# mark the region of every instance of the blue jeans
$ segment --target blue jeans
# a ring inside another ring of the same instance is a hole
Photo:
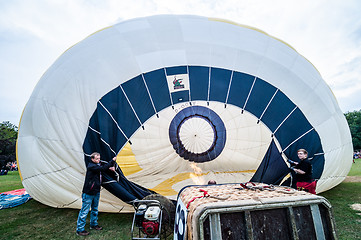
[[[84,231],[84,230],[86,223],[86,218],[89,212],[90,208],[91,208],[90,222],[90,226],[93,227],[98,225],[98,209],[100,194],[100,192],[95,195],[89,195],[85,193],[82,194],[82,207],[79,213],[77,223],[77,227],[76,231],[79,232]]]

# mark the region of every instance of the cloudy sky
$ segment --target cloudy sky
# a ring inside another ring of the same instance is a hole
[[[10,0],[0,0],[0,122],[5,121],[18,125],[23,110],[36,84],[42,75],[61,54],[71,46],[82,40],[92,33],[100,29],[128,19],[159,14],[190,14],[222,18],[261,29],[267,33],[288,43],[311,62],[319,71],[334,93],[343,112],[361,110],[361,1],[355,0],[304,0],[300,1],[280,0],[173,0]]]

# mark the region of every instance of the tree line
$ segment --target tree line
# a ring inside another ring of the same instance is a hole
[[[354,150],[361,150],[361,110],[357,110],[359,111],[348,112],[344,114],[348,123],[350,130],[351,133],[353,146]]]
[[[18,134],[18,127],[8,121],[3,121],[5,122],[0,123],[0,167],[5,166],[8,162],[12,162],[16,161],[16,142]]]

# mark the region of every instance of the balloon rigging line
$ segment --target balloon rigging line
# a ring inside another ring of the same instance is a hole
[[[250,90],[247,97],[243,107],[242,109],[242,113],[243,113],[248,101],[254,86],[257,79],[257,77],[255,77]]]
[[[127,100],[132,110],[141,126],[144,131],[144,126],[140,120],[137,114],[130,101],[127,95],[121,85],[119,85],[119,86]]]
[[[129,139],[120,127],[117,122],[109,111],[101,102],[100,100],[99,102],[100,104],[108,114],[116,125],[117,127],[127,140],[128,142],[129,140]]]
[[[116,157],[117,154],[116,153],[111,147],[104,139],[100,138],[101,141],[106,144],[109,148],[114,154]]]
[[[264,114],[273,100],[276,94],[277,94],[279,90],[277,87],[277,89],[270,100],[262,113],[257,122],[257,124],[260,122]]]
[[[189,83],[189,92],[188,90],[189,96],[189,101],[190,105],[192,105],[191,100],[191,87]],[[188,65],[186,67],[187,71],[188,79],[189,77],[189,66]]]
[[[315,153],[314,156],[324,155],[326,153],[322,152],[324,153]],[[312,159],[312,158],[311,157],[311,159]]]
[[[159,117],[159,116],[154,104],[153,100],[148,87],[145,80],[143,72],[141,75],[146,88],[148,94],[151,101],[151,103],[157,117],[158,119]]]
[[[101,133],[93,128],[89,125],[88,127],[93,131],[99,134],[100,136]]]
[[[310,160],[314,160],[312,159],[316,156],[324,155],[326,153],[317,153],[313,154],[313,157],[307,158]]]
[[[174,109],[174,105],[170,90],[168,87],[169,98],[170,98],[172,108]],[[166,73],[166,69],[167,68],[163,67],[164,73],[167,81],[168,83],[167,75],[168,77],[167,71]]]
[[[209,105],[209,101],[210,91],[210,85],[211,73],[211,69],[213,68],[209,67],[209,70],[208,75],[209,73],[208,80],[208,85],[207,100],[207,105]]]
[[[131,144],[131,141],[130,140],[125,134],[116,121],[113,117],[112,115],[101,102],[102,101],[98,101],[100,104],[106,111],[112,119],[113,121],[117,126],[120,131],[130,144]],[[115,151],[111,148],[110,144],[105,141],[101,136],[100,138],[100,140],[105,143],[114,154],[115,156],[117,155]],[[101,135],[101,133],[99,134]]]
[[[62,208],[68,206],[74,203],[79,200],[81,200],[81,197],[79,197],[74,200],[68,203],[67,203],[64,204],[58,207]]]
[[[276,129],[272,134],[273,136],[283,124],[290,116],[298,107],[296,105],[295,107],[286,117],[279,125]]]
[[[226,107],[228,100],[230,89],[232,83],[234,71],[232,69],[230,80],[228,86],[227,94],[225,102],[225,107]]]
[[[284,152],[289,148],[289,147],[300,139],[313,130],[315,129],[313,128],[312,128],[306,132],[292,142],[285,148],[281,151]]]
[[[112,152],[116,155],[115,151],[111,148],[109,144],[101,137],[100,136],[100,140],[106,144]],[[101,132],[100,132],[96,130],[90,126],[88,126],[91,130],[95,132],[101,136]],[[103,107],[107,112],[107,109],[103,106],[101,102],[99,100],[99,102]],[[83,153],[87,156],[91,156],[89,155],[85,153]],[[127,138],[125,135],[124,136]]]
[[[53,171],[49,172],[41,173],[27,177],[23,179],[23,181],[27,180],[31,178],[38,177],[36,176],[41,176],[55,173],[60,172],[66,169],[71,168],[73,167],[70,166],[69,166]]]

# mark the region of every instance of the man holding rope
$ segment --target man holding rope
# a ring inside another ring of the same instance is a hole
[[[295,178],[297,189],[298,190],[303,190],[311,193],[316,194],[315,190],[316,186],[316,182],[312,178],[312,166],[310,160],[308,160],[308,152],[304,149],[299,149],[297,152],[300,162],[294,162],[289,160],[289,162],[294,166],[290,168],[295,172]]]
[[[79,213],[77,223],[76,234],[82,236],[86,236],[90,234],[89,232],[85,230],[86,218],[91,208],[90,225],[90,229],[102,230],[102,227],[98,225],[98,208],[100,195],[101,181],[101,172],[108,170],[115,171],[114,165],[115,163],[116,157],[115,157],[105,165],[100,165],[100,154],[96,152],[91,154],[91,161],[87,166],[87,170],[84,184],[83,188],[82,199],[82,207]]]

